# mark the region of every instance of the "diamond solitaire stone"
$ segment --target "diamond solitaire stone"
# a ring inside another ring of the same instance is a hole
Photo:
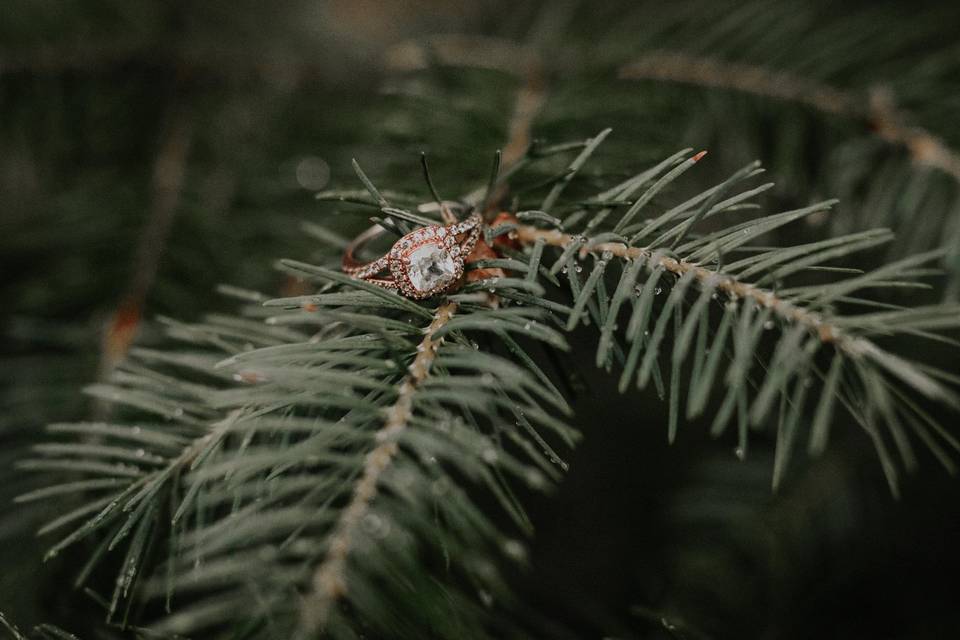
[[[428,242],[411,251],[408,257],[408,275],[410,283],[420,293],[433,292],[441,289],[455,279],[458,275],[457,262],[450,252],[442,246],[439,240],[435,242]]]

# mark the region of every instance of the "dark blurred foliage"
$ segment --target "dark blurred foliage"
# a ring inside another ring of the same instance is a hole
[[[220,282],[278,293],[294,285],[269,267],[279,255],[309,260],[316,243],[301,224],[337,212],[316,204],[311,193],[329,184],[356,187],[348,160],[355,156],[384,187],[422,192],[416,153],[428,151],[441,192],[483,182],[492,151],[505,140],[518,79],[507,74],[444,67],[396,80],[384,67],[384,54],[396,43],[433,33],[460,32],[524,38],[551,13],[534,4],[497,2],[189,2],[7,0],[0,11],[0,334],[0,423],[3,515],[0,519],[0,609],[25,629],[42,621],[57,622],[84,637],[100,614],[69,586],[84,549],[37,570],[45,543],[33,531],[52,514],[9,502],[35,481],[14,469],[14,462],[50,421],[84,418],[97,410],[79,391],[103,373],[105,328],[127,302],[142,307],[142,315],[187,319],[232,306],[213,293]],[[529,601],[556,625],[556,635],[677,638],[952,637],[960,631],[950,579],[960,568],[960,488],[926,455],[897,502],[891,498],[867,437],[840,423],[826,457],[795,465],[785,489],[770,492],[771,447],[760,439],[742,463],[733,454],[730,440],[711,441],[705,424],[688,424],[674,447],[665,445],[666,408],[654,397],[621,397],[604,373],[568,370],[585,441],[573,457],[570,475],[552,500],[532,498],[537,533],[530,572],[516,577]],[[702,184],[757,156],[779,184],[770,209],[833,195],[850,196],[840,227],[865,228],[863,182],[897,159],[847,168],[841,159],[874,156],[849,141],[867,133],[863,124],[844,124],[783,104],[738,104],[739,121],[727,123],[731,99],[668,83],[611,84],[611,66],[630,59],[637,45],[616,18],[625,7],[605,2],[602,7],[569,10],[570,40],[553,43],[570,70],[561,69],[533,132],[551,142],[583,138],[616,121],[617,141],[603,152],[606,170],[640,166],[688,144],[710,149],[715,164],[704,169]],[[958,54],[955,37],[960,20],[950,5],[786,5],[777,10],[815,33],[821,19],[855,51],[859,45],[887,65],[886,50],[917,56]],[[919,122],[955,145],[959,138],[957,80],[937,84],[938,71],[917,69],[916,93],[897,91]],[[898,189],[907,213],[945,207],[956,187],[950,180],[922,206],[910,201],[910,181]],[[705,29],[693,8],[663,6],[692,32]],[[841,77],[884,77],[884,65],[850,64]],[[590,359],[591,337],[575,338],[574,358]],[[885,45],[912,30],[929,34],[928,40]],[[362,217],[343,217],[342,232],[347,236],[364,225]],[[877,11],[877,33],[860,33],[857,20],[869,24]],[[140,342],[157,340],[149,322],[140,326]]]

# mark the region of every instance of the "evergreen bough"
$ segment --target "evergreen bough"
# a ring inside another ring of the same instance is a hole
[[[381,103],[393,119],[358,113],[351,142],[386,158],[363,189],[320,193],[400,233],[434,218],[437,210],[397,175],[409,171],[413,150],[395,142],[412,137],[447,153],[446,178],[470,182],[449,158],[507,142],[500,177],[461,196],[458,211],[508,209],[518,218],[488,231],[502,255],[473,267],[506,271],[442,299],[416,303],[340,275],[335,250],[279,264],[292,283],[306,282],[317,292],[284,299],[226,286],[222,291],[247,303],[236,314],[212,315],[193,323],[161,319],[172,342],[167,349],[136,347],[108,379],[88,392],[116,406],[99,421],[50,425],[52,436],[18,464],[46,484],[18,500],[50,504],[59,515],[40,530],[53,541],[50,557],[75,544],[87,559],[74,584],[94,586],[94,575],[119,569],[114,590],[90,593],[114,623],[142,634],[281,638],[323,629],[335,637],[498,637],[536,631],[536,615],[513,595],[503,571],[525,558],[524,541],[533,528],[521,504],[527,490],[547,490],[562,479],[566,453],[580,436],[560,374],[546,366],[565,345],[567,332],[589,324],[597,333],[596,365],[619,376],[623,393],[652,384],[670,408],[665,432],[672,441],[684,419],[708,414],[715,435],[734,430],[738,456],[747,457],[753,429],[775,431],[774,484],[779,485],[800,448],[819,454],[841,414],[869,434],[894,494],[902,471],[916,467],[918,442],[954,473],[957,441],[937,420],[956,408],[957,374],[907,359],[901,345],[929,339],[955,348],[949,332],[957,328],[957,156],[945,131],[958,63],[950,44],[924,54],[923,45],[940,42],[951,11],[932,12],[902,29],[900,9],[886,8],[843,15],[806,37],[820,10],[791,4],[698,2],[667,12],[662,7],[574,12],[579,29],[560,37],[564,11],[543,11],[523,45],[506,38],[436,37],[399,46],[388,57],[398,73]],[[842,214],[829,201],[767,216],[752,201],[772,186],[751,182],[762,170],[754,163],[694,198],[670,200],[701,156],[687,149],[632,175],[638,160],[676,144],[678,104],[692,111],[681,123],[715,153],[734,156],[765,144],[755,124],[773,112],[775,173],[796,201],[820,193],[841,196]],[[643,141],[624,135],[547,145],[530,137],[533,119],[538,134],[557,140],[584,129],[585,112],[593,123],[654,123]],[[303,230],[329,249],[340,247],[342,230],[309,223]],[[832,154],[811,168],[805,131],[825,136]],[[830,234],[795,246],[779,246],[803,221]],[[901,307],[892,294],[926,287],[934,282],[926,307]],[[205,233],[213,225],[188,197],[183,216]],[[879,30],[899,36],[879,50],[855,35]],[[44,268],[62,282],[76,267],[59,258]],[[623,82],[591,95],[597,77],[606,74]],[[430,114],[430,129],[417,138],[410,123]],[[53,626],[40,625],[38,637],[70,637]],[[39,290],[32,271],[12,289]],[[101,237],[79,216],[87,245]],[[290,233],[261,222],[249,232]],[[206,64],[170,51],[177,65]],[[16,235],[4,241],[19,254],[25,244]],[[165,291],[185,286],[166,275]],[[37,304],[58,304],[58,290]]]
[[[504,256],[470,265],[500,275],[473,280],[451,295],[419,303],[345,275],[329,265],[282,259],[279,269],[316,287],[317,293],[278,299],[231,289],[249,302],[237,316],[212,316],[197,324],[164,320],[178,347],[167,350],[135,349],[107,383],[88,387],[88,393],[125,408],[114,420],[51,425],[55,437],[19,466],[69,478],[20,497],[21,502],[83,495],[79,506],[48,523],[41,532],[60,535],[48,557],[88,537],[98,542],[76,583],[79,587],[110,552],[123,554],[115,588],[105,599],[108,619],[127,625],[159,598],[167,608],[151,623],[154,632],[192,635],[232,627],[235,634],[272,638],[326,631],[332,638],[365,635],[476,637],[517,633],[513,594],[499,571],[504,562],[524,560],[523,537],[533,531],[516,488],[547,489],[562,478],[564,454],[582,435],[572,426],[568,400],[538,363],[542,349],[565,350],[565,333],[586,322],[598,330],[597,366],[619,372],[621,392],[653,384],[669,405],[668,437],[672,442],[682,421],[716,405],[712,434],[736,429],[739,456],[747,455],[750,430],[771,425],[776,432],[774,488],[798,448],[822,452],[836,411],[845,411],[870,435],[894,493],[900,468],[916,465],[915,442],[930,448],[952,473],[959,442],[922,408],[919,397],[957,408],[956,376],[883,349],[879,341],[898,334],[945,340],[937,333],[960,325],[960,308],[950,304],[906,308],[876,299],[886,289],[919,286],[942,251],[926,252],[865,272],[832,266],[837,259],[890,242],[889,230],[865,231],[784,248],[757,244],[773,230],[831,210],[832,200],[768,216],[759,214],[751,199],[771,185],[751,185],[762,169],[754,162],[712,188],[665,209],[653,198],[705,156],[686,149],[583,200],[566,200],[563,191],[611,131],[607,131],[561,150],[580,149],[539,204],[484,232]],[[351,194],[360,207],[377,208],[390,229],[432,222],[430,203],[411,210],[392,203],[360,172],[370,194]],[[501,175],[483,191],[463,196],[459,209],[486,202],[509,183]],[[491,494],[510,521],[495,518],[481,493]]]

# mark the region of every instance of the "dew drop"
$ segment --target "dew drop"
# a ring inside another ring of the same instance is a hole
[[[577,264],[575,267],[576,274],[577,273],[581,273],[583,269],[581,265]]]
[[[366,532],[371,535],[382,539],[388,535],[390,528],[389,523],[383,518],[373,513],[365,515],[362,524],[362,525]]]
[[[482,589],[477,592],[484,606],[489,607],[493,606],[494,599],[492,595],[487,591]]]
[[[529,486],[536,489],[543,488],[546,484],[545,476],[539,471],[535,469],[531,469],[526,472],[526,480]]]
[[[654,291],[655,295],[659,295],[661,294],[663,290],[662,287],[658,287],[660,286],[656,287]]]
[[[435,496],[440,497],[447,493],[449,489],[449,487],[446,481],[442,479],[434,481],[431,485],[431,493]]]
[[[523,544],[516,540],[511,539],[504,542],[503,549],[507,556],[516,560],[521,561],[525,559],[527,555],[526,550]]]
[[[773,320],[768,320],[764,322],[763,327],[766,330],[770,330],[774,328],[775,324]]]
[[[365,529],[370,532],[374,531],[380,526],[381,520],[378,515],[372,514],[368,514],[363,517],[362,524]]]
[[[741,461],[745,459],[746,455],[745,449],[742,447],[735,447],[734,452],[735,456]]]

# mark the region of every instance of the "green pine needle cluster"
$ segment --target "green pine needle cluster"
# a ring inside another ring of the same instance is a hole
[[[612,374],[627,404],[651,387],[665,402],[664,440],[674,442],[694,420],[735,448],[729,465],[757,465],[756,437],[773,440],[772,487],[788,487],[801,456],[822,454],[839,429],[857,425],[871,440],[893,495],[904,477],[930,457],[955,474],[960,442],[946,424],[957,415],[960,376],[930,363],[934,349],[953,354],[960,321],[960,187],[955,120],[958,70],[955,6],[919,13],[913,7],[839,8],[826,3],[696,2],[682,5],[553,3],[489,20],[489,35],[422,37],[388,49],[377,99],[340,98],[311,65],[325,50],[282,56],[285,80],[279,83],[248,38],[271,23],[275,41],[287,43],[292,18],[229,23],[235,40],[252,53],[221,67],[163,29],[124,29],[101,49],[58,49],[62,34],[12,47],[3,71],[6,93],[35,97],[3,108],[3,186],[17,185],[9,211],[25,223],[2,238],[6,299],[24,302],[4,331],[16,338],[3,389],[7,464],[6,493],[22,492],[5,538],[41,517],[48,558],[70,555],[75,603],[103,614],[106,635],[145,637],[545,637],[539,615],[515,588],[534,528],[527,506],[562,482],[570,450],[591,432],[591,416],[576,415],[567,372]],[[117,306],[115,286],[143,275],[117,247],[137,244],[145,234],[128,212],[152,210],[149,164],[132,163],[167,132],[117,133],[103,85],[125,85],[111,100],[126,105],[154,101],[154,75],[117,82],[114,68],[153,69],[158,49],[169,76],[197,78],[165,97],[160,120],[190,121],[192,145],[166,261],[143,291],[152,307],[182,318],[201,311],[196,290],[223,278],[272,293],[221,286],[237,309],[191,321],[160,317],[161,339],[135,348],[108,378],[86,388],[99,407],[90,421],[51,423],[39,444],[31,426],[52,416],[78,415],[76,381],[92,379],[97,350],[84,309]],[[371,221],[397,236],[438,220],[439,207],[516,215],[484,233],[500,255],[470,264],[471,269],[503,269],[504,276],[470,281],[452,295],[419,303],[343,275],[337,265],[347,236]],[[293,225],[304,213],[303,194],[264,179],[308,149],[325,154],[337,189],[316,193],[320,210],[345,216]],[[218,43],[225,12],[193,13],[184,4],[156,23],[204,25]],[[439,186],[464,192],[443,204],[432,181],[422,189],[414,160],[427,148]],[[778,184],[762,182],[759,162],[723,178],[710,172],[764,156]],[[489,151],[508,140],[488,181],[474,180]],[[355,183],[343,178],[355,153],[371,173]],[[70,633],[44,623],[30,637],[70,640]],[[586,360],[564,354],[584,337],[597,347]],[[104,180],[102,155],[124,159],[112,179]],[[290,252],[272,272],[260,253]],[[76,33],[97,33],[95,18],[83,17]],[[18,640],[27,637],[0,613],[0,625]],[[737,493],[714,512],[743,506]],[[85,159],[77,175],[65,156]]]
[[[673,440],[682,421],[714,407],[713,435],[736,429],[739,456],[747,456],[750,430],[772,428],[776,432],[775,487],[800,446],[822,452],[836,411],[846,411],[871,436],[894,492],[900,466],[914,467],[916,441],[930,448],[951,472],[959,443],[915,400],[920,396],[957,407],[955,376],[882,349],[878,341],[899,334],[952,342],[937,332],[960,325],[955,305],[905,308],[883,299],[884,292],[920,285],[942,252],[928,252],[862,273],[836,261],[892,240],[888,230],[868,231],[785,248],[760,244],[775,229],[829,211],[832,201],[765,216],[751,200],[770,185],[750,186],[761,169],[751,164],[714,187],[667,208],[656,197],[704,156],[686,150],[586,198],[564,198],[566,189],[610,132],[606,130],[585,142],[558,146],[556,153],[579,152],[554,178],[539,205],[517,212],[517,221],[486,229],[486,239],[505,255],[472,268],[502,268],[507,276],[473,281],[449,296],[420,303],[342,274],[331,264],[280,261],[279,268],[317,292],[280,299],[228,288],[247,303],[236,316],[211,316],[196,324],[164,320],[176,348],[135,350],[109,382],[87,390],[119,408],[109,421],[51,425],[52,438],[20,467],[49,474],[51,485],[20,497],[19,501],[75,499],[78,506],[43,526],[42,533],[59,536],[48,557],[81,542],[96,541],[75,585],[82,586],[104,560],[121,558],[113,592],[99,595],[109,620],[119,625],[146,624],[156,633],[195,635],[228,628],[245,637],[290,637],[323,631],[331,637],[434,635],[461,639],[520,633],[517,602],[502,571],[525,556],[523,537],[533,530],[519,495],[548,488],[563,476],[563,455],[578,439],[564,394],[541,366],[543,350],[564,350],[566,332],[588,323],[599,331],[596,365],[621,372],[621,391],[653,384],[669,405],[668,439]],[[398,232],[435,221],[436,206],[391,201],[359,170],[368,192],[322,194],[356,201],[358,210],[379,209],[383,226]],[[462,198],[462,210],[508,184],[514,170]]]

